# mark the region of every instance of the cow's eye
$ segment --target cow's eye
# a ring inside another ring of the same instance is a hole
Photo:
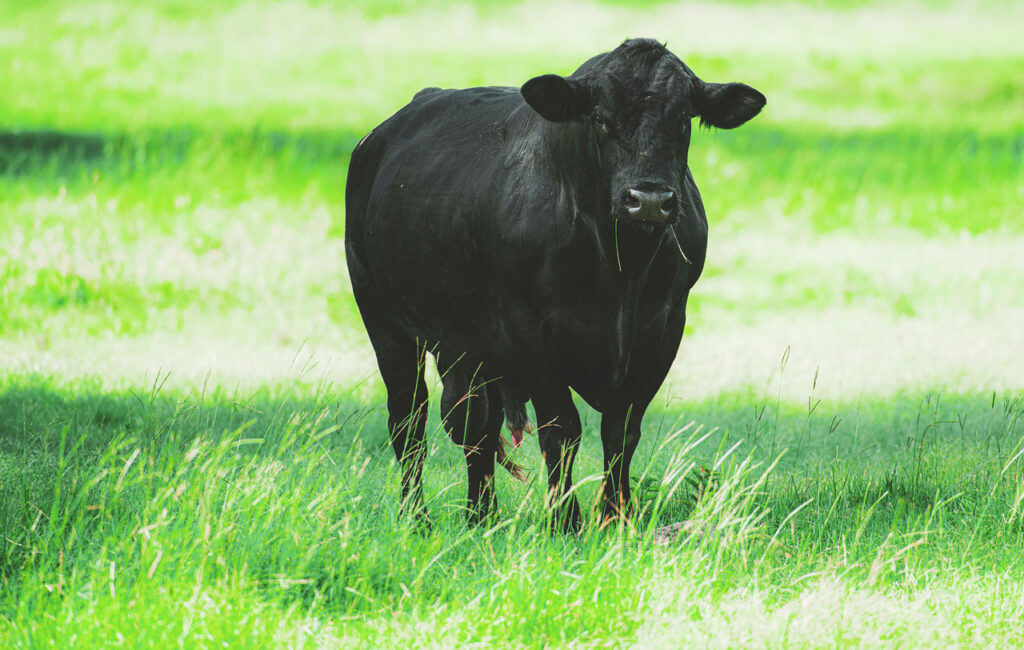
[[[608,130],[607,124],[603,116],[599,113],[595,112],[593,115],[593,121],[596,127],[600,129],[605,132],[609,131]]]

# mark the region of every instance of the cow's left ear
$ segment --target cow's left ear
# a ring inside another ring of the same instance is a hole
[[[581,119],[589,110],[586,94],[579,82],[554,74],[546,74],[528,80],[521,88],[521,93],[527,104],[545,119],[554,122],[563,122]]]
[[[701,82],[698,90],[696,103],[702,125],[726,129],[738,127],[757,115],[767,102],[765,96],[754,88],[741,83],[709,83]]]

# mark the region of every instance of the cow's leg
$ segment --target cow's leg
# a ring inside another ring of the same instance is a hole
[[[420,524],[429,525],[421,483],[422,471],[426,453],[424,435],[427,416],[428,394],[424,376],[425,351],[422,345],[393,329],[384,327],[373,328],[367,327],[387,393],[388,425],[390,440],[401,469],[402,512],[411,515]]]
[[[552,516],[551,523],[553,527],[567,533],[578,533],[582,524],[581,511],[575,495],[571,494],[572,484],[572,469],[582,432],[580,419],[567,386],[535,395],[532,399],[537,416],[540,448],[546,464],[548,479],[548,501]]]
[[[601,432],[603,448],[605,477],[603,495],[602,525],[606,525],[617,518],[627,519],[631,513],[630,464],[641,435],[641,423],[647,403],[610,408],[603,414],[601,422]]]
[[[497,515],[497,500],[495,490],[495,462],[497,453],[501,443],[501,430],[504,420],[504,413],[502,407],[502,397],[496,382],[490,381],[486,385],[487,416],[476,447],[482,451],[471,454],[466,447],[466,455],[469,485],[468,497],[470,518],[472,522],[487,521]]]
[[[443,383],[441,410],[445,428],[452,440],[463,449],[467,466],[468,480],[467,516],[471,523],[478,523],[489,519],[497,509],[494,488],[495,459],[502,421],[501,397],[493,382],[487,382],[475,371],[469,372],[470,363],[466,362],[449,364],[439,354],[438,367]]]

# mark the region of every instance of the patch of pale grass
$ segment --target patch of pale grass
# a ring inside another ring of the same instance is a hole
[[[1024,631],[1018,623],[1024,615],[1024,590],[1018,582],[996,578],[952,577],[948,574],[919,589],[904,591],[870,589],[835,577],[809,578],[788,595],[761,590],[735,589],[713,600],[706,587],[684,579],[666,580],[652,587],[651,607],[634,641],[633,648],[676,647],[693,644],[710,648],[763,647],[984,647],[1019,647],[1024,640]]]
[[[552,2],[526,2],[481,14],[471,6],[455,6],[444,12],[432,8],[376,20],[362,19],[356,36],[364,47],[414,51],[552,52],[564,55],[596,52],[630,36],[648,36],[662,40],[684,52],[728,55],[743,53],[856,55],[869,58],[899,55],[932,56],[946,58],[1024,54],[1024,47],[1010,16],[1024,20],[1020,6],[984,6],[977,3],[963,3],[939,9],[908,2],[879,5],[850,10],[833,10],[794,4],[751,6],[707,2],[663,3],[648,8],[622,7],[568,0]]]
[[[686,52],[716,54],[759,53],[796,54],[819,53],[873,58],[908,54],[946,58],[1024,54],[1024,46],[1015,27],[1024,17],[1021,6],[994,6],[967,2],[940,9],[904,2],[841,11],[798,5],[741,6],[709,2],[665,3],[646,8],[624,7],[570,0],[539,2],[535,0],[481,11],[472,5],[455,3],[440,9],[435,5],[397,15],[369,18],[357,10],[293,1],[268,5],[242,4],[207,21],[165,21],[156,11],[139,8],[110,23],[123,38],[145,34],[154,59],[209,53],[213,60],[287,62],[316,60],[336,53],[339,48],[356,46],[365,51],[435,52],[542,53],[569,56],[590,55],[631,36],[648,36],[664,40]],[[67,25],[86,24],[95,19],[96,6],[86,3],[64,9],[60,20]],[[105,14],[118,9],[101,4]]]
[[[217,318],[192,313],[193,322],[179,330],[161,330],[128,337],[103,337],[85,342],[80,338],[54,339],[38,344],[33,340],[0,340],[0,372],[45,376],[68,382],[101,377],[104,388],[131,389],[147,388],[158,382],[169,388],[196,389],[220,387],[250,391],[263,386],[296,383],[315,386],[331,381],[340,389],[368,395],[377,389],[380,381],[370,344],[363,335],[357,343],[340,331],[309,330],[310,336],[318,339],[315,345],[283,335],[278,339],[257,316],[238,313]]]
[[[648,35],[693,52],[720,54],[737,53],[821,53],[865,57],[903,55],[950,57],[1021,55],[1024,49],[1016,28],[1024,17],[1021,6],[1011,3],[961,2],[935,9],[916,2],[885,3],[853,9],[834,10],[797,4],[738,5],[712,2],[662,3],[647,7],[622,7],[576,0],[530,1],[489,8],[484,13],[471,4],[452,3],[442,7],[434,5],[396,15],[367,17],[357,8],[292,0],[270,4],[240,3],[234,8],[189,20],[166,20],[158,6],[134,6],[113,2],[79,2],[61,9],[54,24],[65,30],[94,29],[97,37],[85,48],[71,39],[62,40],[58,53],[73,64],[85,63],[115,67],[126,61],[124,45],[138,41],[153,62],[194,55],[213,60],[268,61],[287,64],[329,56],[342,47],[356,46],[367,51],[552,53],[579,55],[605,48],[627,36]],[[24,43],[23,32],[10,24],[0,30],[0,45]]]
[[[782,590],[739,586],[715,595],[711,584],[676,570],[641,577],[633,588],[642,595],[636,608],[618,609],[616,616],[640,623],[633,638],[614,638],[618,647],[663,648],[696,645],[709,648],[763,647],[982,647],[1019,647],[1024,638],[1019,622],[1024,614],[1024,590],[1018,582],[996,576],[956,576],[955,585],[951,573],[914,589],[887,590],[867,587],[831,574],[797,581]],[[472,641],[483,643],[510,643],[501,634],[509,624],[499,611],[487,611],[478,603],[455,610],[432,611],[417,607],[364,618],[342,629],[348,631],[340,636],[329,628],[315,631],[310,640],[328,640],[333,644],[383,643],[420,648],[446,648]],[[590,637],[566,644],[571,647],[599,647],[613,639],[601,637],[597,629]],[[306,627],[282,628],[280,633],[309,634]],[[523,604],[509,604],[512,610]]]
[[[344,641],[344,626],[303,612],[301,608],[276,606],[248,590],[239,590],[232,584],[203,584],[201,568],[197,573],[194,586],[182,583],[187,592],[172,595],[168,588],[147,584],[143,579],[134,590],[136,597],[128,600],[100,591],[85,598],[85,591],[68,598],[57,613],[33,618],[21,617],[9,623],[4,632],[10,639],[45,638],[57,647],[175,647],[226,647],[239,643],[252,647],[324,648],[353,647]]]
[[[646,35],[666,41],[687,52],[713,54],[762,53],[782,54],[813,53],[867,57],[905,55],[952,57],[987,56],[1024,53],[1024,48],[1007,15],[1021,15],[1018,7],[992,7],[968,2],[936,10],[916,3],[891,3],[855,9],[833,10],[794,4],[750,6],[708,2],[664,3],[645,8],[625,7],[568,0],[552,2],[524,2],[481,13],[471,5],[454,5],[439,12],[435,7],[376,19],[354,16],[356,41],[368,49],[384,48],[392,51],[545,52],[561,55],[592,53],[625,37]],[[565,24],[577,27],[566,33]]]
[[[848,399],[890,395],[905,389],[940,389],[966,392],[1021,389],[1024,378],[1024,262],[1019,254],[1024,242],[1019,235],[1000,233],[928,237],[896,229],[868,238],[846,233],[816,235],[779,223],[757,231],[731,232],[726,224],[713,232],[708,257],[712,266],[691,294],[693,313],[667,388],[668,396],[702,400],[723,392],[740,391],[776,397],[780,379],[780,360],[787,347],[791,352],[783,379],[783,400],[804,402],[817,373],[816,395]]]
[[[793,404],[805,403],[809,395],[849,402],[864,397],[887,397],[906,391],[937,390],[952,392],[981,392],[1017,390],[1024,386],[1024,334],[1019,325],[1024,319],[1024,309],[1007,307],[984,317],[952,313],[943,317],[903,317],[866,308],[835,308],[759,314],[756,324],[716,327],[709,321],[700,332],[685,336],[663,391],[665,399],[703,400],[725,393],[740,392],[775,401],[781,384],[781,400]],[[788,348],[790,354],[783,372],[780,361]]]
[[[348,287],[342,239],[326,237],[333,220],[338,219],[331,207],[319,202],[308,205],[285,203],[272,197],[254,197],[231,207],[191,206],[181,199],[181,207],[166,212],[143,209],[119,210],[116,201],[101,202],[92,194],[76,198],[41,197],[7,205],[11,220],[0,240],[6,263],[15,263],[29,271],[52,268],[98,282],[115,278],[139,286],[171,282],[186,287],[219,291],[247,291],[244,300],[278,291],[291,296],[317,282],[329,292]]]

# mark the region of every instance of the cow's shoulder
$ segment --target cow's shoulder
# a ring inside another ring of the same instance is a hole
[[[528,123],[522,117],[526,105],[516,87],[478,87],[465,89],[426,88],[418,92],[410,102],[376,129],[394,151],[431,150],[441,157],[457,151],[459,156],[470,154],[489,155],[506,150],[507,146],[519,141],[528,131]],[[443,141],[443,148],[437,145]]]
[[[413,101],[420,100],[427,98],[436,94],[444,91],[438,87],[426,87],[417,92],[413,97]]]
[[[435,87],[425,88],[416,93],[410,102],[396,114],[407,119],[416,116],[425,116],[437,113],[457,119],[473,115],[488,114],[498,115],[509,112],[523,103],[516,87],[478,87],[463,89],[443,89]]]

